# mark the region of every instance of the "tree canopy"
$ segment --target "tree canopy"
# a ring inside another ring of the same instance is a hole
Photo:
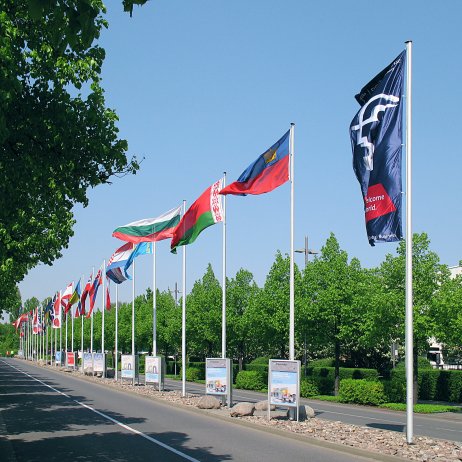
[[[40,263],[50,264],[61,255],[61,250],[66,247],[73,232],[74,219],[72,209],[76,203],[87,205],[87,190],[100,184],[109,183],[112,176],[136,172],[138,165],[135,159],[127,160],[127,142],[119,138],[116,113],[106,106],[100,75],[105,52],[96,42],[107,23],[103,16],[105,8],[101,0],[69,0],[51,1],[29,0],[0,0],[0,256],[0,308],[5,309],[13,302],[15,286],[31,268]]]

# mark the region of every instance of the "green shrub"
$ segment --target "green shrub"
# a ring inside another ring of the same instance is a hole
[[[310,397],[314,396],[319,395],[319,390],[316,383],[312,380],[308,379],[302,379],[300,383],[300,395],[303,397]]]
[[[333,358],[324,358],[322,359],[318,359],[310,361],[309,364],[310,367],[334,367],[335,363],[335,359]]]
[[[187,381],[191,381],[204,380],[204,375],[200,368],[194,367],[187,367],[186,370],[186,379]]]
[[[256,371],[251,371],[243,370],[238,373],[236,377],[236,388],[240,388],[242,389],[260,391],[267,388],[267,382],[265,382],[261,374]]]
[[[352,379],[345,379],[340,381],[339,393],[340,401],[344,403],[350,403],[374,405],[380,405],[386,401],[383,384],[380,382],[361,379],[360,380]]]
[[[248,364],[262,364],[268,366],[270,358],[268,357],[257,357]]]

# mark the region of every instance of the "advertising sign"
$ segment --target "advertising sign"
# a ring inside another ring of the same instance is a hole
[[[101,353],[94,353],[93,356],[93,371],[96,372],[105,374],[105,354]]]
[[[206,394],[209,394],[223,396],[227,396],[228,407],[232,405],[232,373],[231,362],[229,358],[206,358]]]
[[[83,369],[85,374],[89,374],[88,373],[92,374],[93,372],[93,363],[92,354],[87,352],[83,354]]]
[[[145,383],[159,383],[160,379],[160,368],[161,370],[160,361],[161,357],[147,356],[145,358]]]
[[[62,356],[63,356],[61,351],[57,351],[55,355],[55,363],[59,365],[63,364],[62,363]]]
[[[129,379],[133,380],[138,377],[138,355],[122,355],[121,360],[121,379]]]
[[[67,366],[71,368],[75,368],[76,363],[75,362],[75,353],[73,352],[67,352]]]
[[[269,367],[268,399],[271,404],[298,408],[299,402],[299,389],[300,367],[300,361],[278,360],[270,360]]]

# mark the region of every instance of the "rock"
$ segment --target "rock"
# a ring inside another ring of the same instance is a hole
[[[313,408],[307,405],[304,406],[305,409],[307,418],[314,418],[315,416],[315,412]]]
[[[262,400],[264,401],[260,401],[255,404],[255,410],[258,411],[267,411],[268,409],[268,400]],[[273,404],[270,405],[270,410],[273,411],[276,409],[276,406]]]
[[[197,407],[201,409],[220,409],[221,405],[221,402],[216,398],[212,396],[206,395],[200,398],[197,404]]]
[[[287,417],[287,411],[283,410],[272,410],[270,413],[270,418],[273,419],[286,419]],[[266,420],[268,416],[268,412],[267,410],[265,411],[255,410],[253,416],[256,417],[266,418]]]
[[[242,402],[237,404],[231,409],[230,414],[232,417],[241,416],[252,416],[254,412],[255,408],[255,407],[253,403],[246,402]]]
[[[300,405],[299,408],[299,421],[302,422],[311,418],[315,418],[315,414],[314,409],[307,405]],[[289,408],[287,412],[287,416],[290,420],[294,420],[295,421],[297,417],[296,414],[296,408]]]

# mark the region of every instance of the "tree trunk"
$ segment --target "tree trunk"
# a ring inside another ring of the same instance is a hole
[[[338,397],[339,387],[339,383],[340,379],[339,377],[340,357],[340,342],[336,335],[335,342],[335,372],[334,391],[334,395]]]

